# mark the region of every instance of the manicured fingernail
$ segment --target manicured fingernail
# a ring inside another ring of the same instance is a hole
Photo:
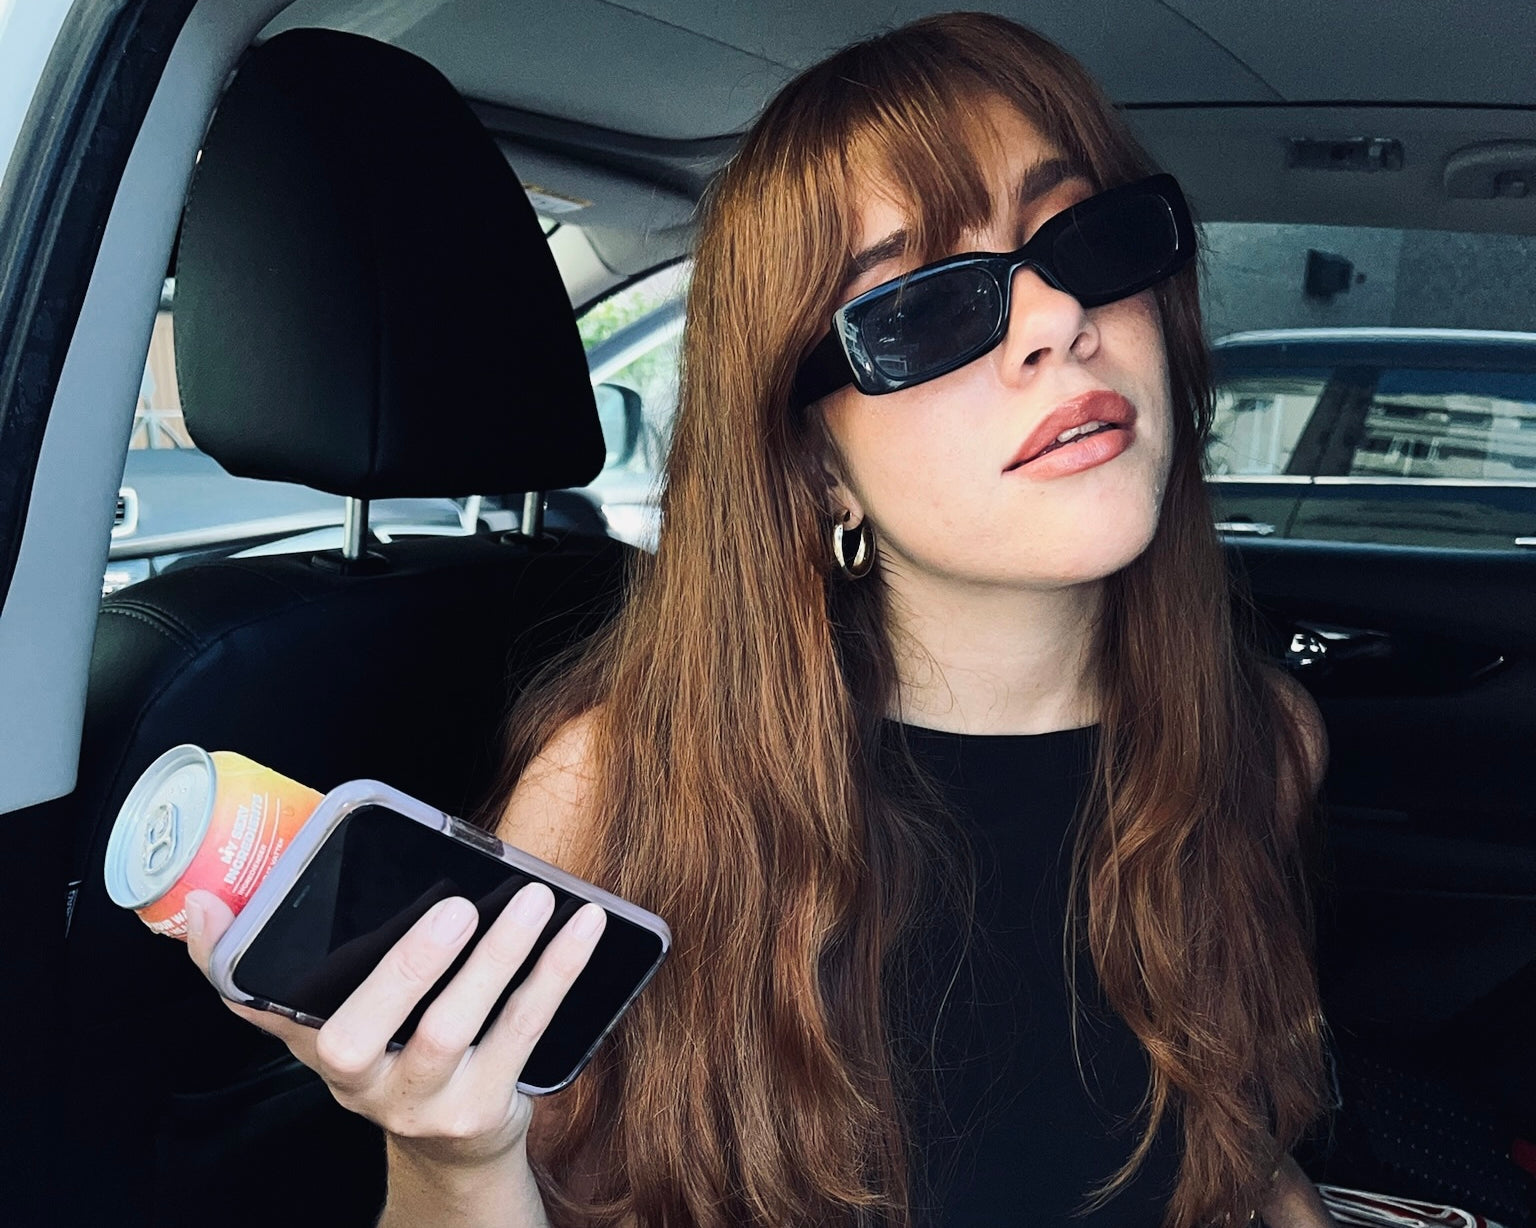
[[[571,928],[574,935],[583,939],[592,937],[599,932],[605,922],[605,913],[600,906],[593,904],[586,904],[578,911],[571,923]]]
[[[431,935],[437,941],[444,944],[450,944],[458,940],[467,931],[477,915],[475,909],[468,901],[461,899],[451,899],[439,907],[438,911],[431,924]]]
[[[201,937],[205,922],[205,913],[202,903],[194,897],[189,897],[185,903],[185,908],[187,924],[187,931],[189,938]]]
[[[514,899],[512,906],[513,915],[520,923],[529,924],[541,920],[552,907],[552,898],[547,889],[541,889],[539,884],[529,884],[521,889]]]

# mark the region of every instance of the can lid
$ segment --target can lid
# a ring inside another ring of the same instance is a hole
[[[105,859],[105,883],[109,899],[124,908],[141,909],[163,896],[187,869],[202,843],[210,822],[215,794],[215,767],[209,754],[197,745],[185,744],[169,750],[153,762],[131,789],[110,832]]]

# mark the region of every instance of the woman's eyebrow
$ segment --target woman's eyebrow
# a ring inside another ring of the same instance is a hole
[[[1016,195],[1016,202],[1021,209],[1027,210],[1041,198],[1068,181],[1080,178],[1092,184],[1093,176],[1080,162],[1064,157],[1055,157],[1045,159],[1030,166],[1022,173]]]
[[[909,232],[903,228],[889,234],[877,242],[854,255],[846,266],[842,283],[844,289],[872,268],[888,260],[900,257],[906,250],[909,240]]]

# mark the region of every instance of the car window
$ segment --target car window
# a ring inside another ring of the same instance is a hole
[[[1508,550],[1531,549],[1536,518],[1536,292],[1508,270],[1529,268],[1536,259],[1536,236],[1362,227],[1215,222],[1203,226],[1202,303],[1215,360],[1215,413],[1205,461],[1218,526],[1225,532],[1312,539]]]
[[[665,268],[604,299],[580,317],[579,325],[595,383],[607,383],[631,389],[639,395],[644,425],[643,446],[628,453],[611,440],[609,467],[651,472],[658,469],[677,406],[680,351],[683,319],[680,309],[692,264],[686,262]]]
[[[660,476],[677,406],[684,303],[692,262],[684,261],[661,269],[604,298],[580,316],[579,324],[593,381],[599,388],[598,402],[607,450],[605,469],[591,487],[615,536],[644,548],[653,548],[659,527],[656,507]]]
[[[1208,442],[1206,471],[1209,476],[1278,475],[1286,472],[1304,427],[1311,418],[1330,376],[1326,368],[1245,372],[1217,382],[1212,431]]]
[[[1536,479],[1536,372],[1503,372],[1400,368],[1381,371],[1364,420],[1364,429],[1348,469],[1351,475],[1522,481]]]
[[[624,465],[632,471],[654,472],[660,467],[677,406],[681,331],[676,329],[669,335],[658,339],[656,345],[641,356],[615,371],[605,382],[634,389],[639,395],[643,413],[642,446],[634,451],[625,463],[615,451],[614,465]]]
[[[168,278],[162,297],[162,305],[156,316],[137,401],[129,447],[133,449],[190,448],[196,447],[186,430],[175,369],[174,324],[170,305],[174,291],[174,282]]]

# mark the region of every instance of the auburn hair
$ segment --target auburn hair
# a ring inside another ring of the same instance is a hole
[[[682,350],[680,403],[665,474],[658,550],[637,562],[625,607],[609,626],[518,701],[499,790],[480,816],[490,826],[530,760],[568,721],[595,710],[587,768],[593,780],[590,853],[573,870],[667,918],[676,936],[673,954],[583,1075],[561,1097],[557,1123],[531,1155],[555,1222],[670,1227],[909,1224],[907,1098],[917,1084],[891,1057],[905,936],[922,909],[964,894],[966,874],[927,784],[883,726],[897,686],[881,569],[854,583],[833,567],[820,416],[789,407],[796,361],[826,330],[855,238],[861,176],[873,169],[909,203],[919,249],[942,254],[991,212],[975,118],[988,99],[1004,99],[1104,188],[1156,171],[1083,67],[1043,36],[994,15],[933,16],[842,51],[798,76],[766,107],[703,205]],[[1146,1049],[1151,1072],[1140,1145],[1097,1195],[1108,1198],[1138,1167],[1165,1116],[1182,1130],[1182,1165],[1165,1221],[1172,1228],[1247,1220],[1276,1166],[1322,1108],[1323,1054],[1305,875],[1311,800],[1300,719],[1266,679],[1242,587],[1229,575],[1200,472],[1212,404],[1194,264],[1155,289],[1168,356],[1174,442],[1159,524],[1146,552],[1109,578],[1093,647],[1100,704],[1099,755],[1081,815],[1064,956],[1084,944],[1105,997]]]

